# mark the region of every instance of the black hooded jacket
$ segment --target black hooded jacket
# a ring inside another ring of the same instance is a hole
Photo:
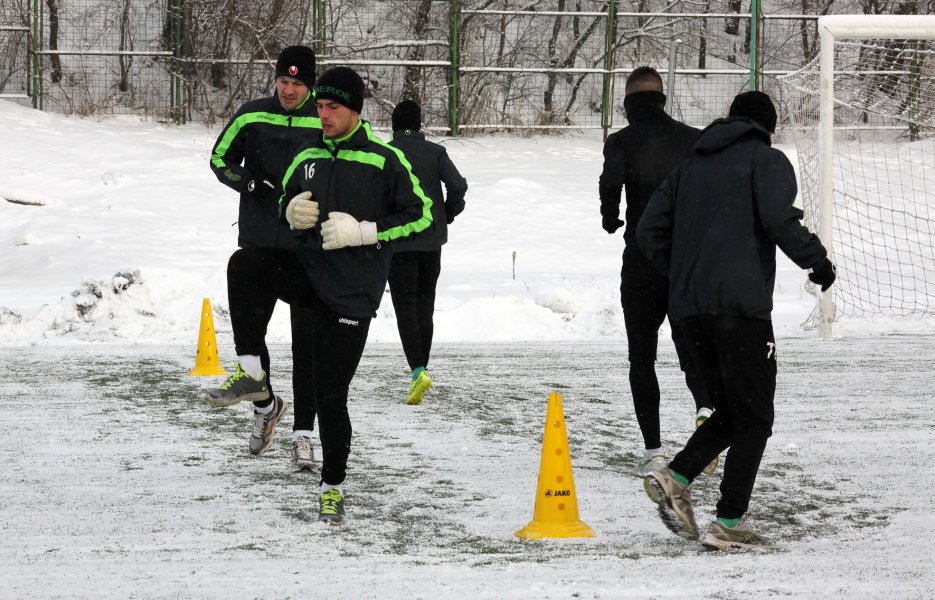
[[[697,315],[728,315],[771,320],[777,245],[795,264],[806,270],[824,261],[827,253],[817,237],[800,223],[804,213],[793,205],[797,192],[796,180],[792,165],[783,153],[770,147],[770,134],[753,120],[741,117],[716,120],[704,130],[691,156],[676,169],[653,194],[637,229],[639,247],[658,269],[669,277],[669,317],[674,321]]]
[[[634,244],[637,224],[652,193],[672,170],[689,155],[701,132],[670,117],[664,110],[666,96],[660,92],[647,91],[628,94],[623,100],[629,125],[609,136],[604,145],[604,163],[599,182],[599,191],[602,217],[619,218],[622,189],[625,185],[626,205],[624,240],[627,246]]]
[[[448,241],[448,226],[465,208],[464,198],[469,185],[448,156],[446,150],[443,146],[426,140],[422,132],[410,130],[399,130],[394,132],[390,144],[401,150],[409,161],[413,172],[419,179],[423,189],[432,201],[432,225],[418,234],[394,242],[393,251],[436,250]],[[444,194],[442,189],[444,183]]]
[[[280,220],[278,199],[282,193],[280,185],[285,171],[300,146],[319,135],[321,130],[314,95],[310,93],[307,99],[292,111],[285,111],[276,95],[247,102],[238,111],[222,131],[215,144],[210,162],[211,168],[220,182],[240,193],[238,246],[243,247],[286,248],[293,247],[295,236]],[[264,180],[269,181],[274,187],[264,184]]]

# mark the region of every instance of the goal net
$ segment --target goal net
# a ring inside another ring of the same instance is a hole
[[[782,107],[798,152],[801,205],[809,228],[818,232],[838,268],[836,284],[823,295],[809,284],[809,290],[821,299],[805,326],[820,327],[823,337],[830,338],[832,321],[844,318],[935,316],[935,39],[935,16],[857,16],[822,17],[819,21],[821,54],[799,71],[779,78]]]

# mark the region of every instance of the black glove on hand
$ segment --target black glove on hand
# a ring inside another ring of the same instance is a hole
[[[618,229],[624,225],[624,221],[621,220],[617,217],[604,216],[602,219],[602,226],[605,231],[609,234],[615,233]]]
[[[247,191],[258,196],[265,196],[275,192],[276,190],[275,185],[268,180],[261,180],[253,179],[248,182],[247,187]]]
[[[824,261],[812,269],[808,276],[812,282],[820,286],[821,291],[824,292],[836,281],[836,268],[827,257]]]

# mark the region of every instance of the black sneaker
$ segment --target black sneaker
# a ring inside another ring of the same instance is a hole
[[[343,522],[345,513],[344,504],[344,500],[342,492],[336,488],[332,488],[319,494],[319,521],[331,524],[339,524]]]

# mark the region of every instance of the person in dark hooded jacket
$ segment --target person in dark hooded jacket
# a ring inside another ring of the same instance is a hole
[[[421,106],[412,100],[402,100],[394,109],[392,116],[393,135],[390,144],[401,150],[409,161],[425,192],[432,200],[432,225],[423,232],[395,243],[388,280],[401,341],[411,372],[411,381],[406,403],[412,405],[421,403],[424,393],[433,386],[427,371],[433,336],[433,320],[436,286],[441,267],[441,246],[447,242],[448,227],[464,209],[467,183],[449,157],[444,146],[426,140],[422,130]]]
[[[620,218],[621,195],[625,187],[626,213],[620,292],[628,345],[629,379],[635,414],[642,434],[645,449],[636,466],[637,474],[641,476],[665,466],[667,461],[662,449],[659,412],[660,406],[660,391],[655,369],[659,329],[666,318],[668,282],[639,250],[636,243],[636,226],[652,193],[672,170],[689,155],[701,131],[673,119],[663,110],[666,102],[661,76],[651,67],[638,67],[627,77],[624,103],[629,124],[607,138],[604,147],[604,163],[599,185],[603,229],[612,235],[625,223]],[[695,422],[701,422],[711,414],[713,406],[705,394],[678,327],[670,320],[671,335],[689,390],[694,398]],[[707,472],[713,472],[717,465],[713,460]]]
[[[293,252],[296,236],[279,218],[279,199],[283,175],[298,147],[321,132],[313,91],[316,78],[314,50],[305,46],[289,46],[280,51],[275,68],[276,94],[244,103],[219,135],[212,152],[210,167],[220,182],[240,193],[238,244],[240,248],[268,248],[283,252]],[[301,367],[310,361],[312,315],[305,306],[295,305],[289,308],[292,334],[294,418],[291,462],[298,471],[316,472],[317,468],[311,443],[316,411],[311,382],[307,370]],[[276,425],[288,409],[287,401],[274,395],[272,385],[268,385],[268,396],[254,402],[254,428],[249,440],[249,452],[256,455],[264,453],[272,446]],[[257,365],[243,365],[256,374],[262,369],[271,379],[271,363],[268,349],[264,342]],[[264,309],[263,324],[268,325],[277,304],[273,297]],[[207,402],[217,405],[227,405],[228,400],[208,394]],[[229,280],[229,286],[244,283]]]
[[[775,542],[753,532],[744,519],[766,443],[772,432],[777,367],[775,341],[771,321],[777,245],[798,267],[812,270],[808,277],[825,291],[835,280],[834,268],[820,240],[800,223],[804,213],[793,205],[797,191],[795,175],[788,158],[770,145],[777,118],[771,99],[763,92],[751,91],[736,96],[726,119],[716,120],[703,131],[691,157],[681,164],[653,194],[636,230],[639,246],[669,281],[669,316],[681,325],[716,411],[695,432],[666,468],[649,474],[643,483],[667,527],[682,538],[699,539],[688,487],[715,455],[728,449],[715,520],[700,539],[704,546],[725,550],[772,548]]]

